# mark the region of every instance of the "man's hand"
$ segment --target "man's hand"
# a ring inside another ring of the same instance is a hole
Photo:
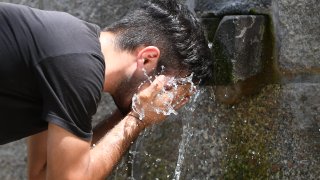
[[[134,96],[133,101],[133,105],[132,110],[129,114],[134,116],[142,120],[143,124],[147,126],[163,121],[167,115],[173,113],[187,103],[190,97],[194,92],[191,88],[191,84],[186,84],[178,85],[174,87],[172,85],[168,84],[169,78],[163,75],[161,75],[154,80],[149,87],[143,90]]]

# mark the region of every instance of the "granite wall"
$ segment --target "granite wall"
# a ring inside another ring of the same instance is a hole
[[[109,179],[277,179],[316,179],[320,177],[320,62],[320,22],[320,4],[315,0],[186,0],[185,2],[197,15],[205,26],[206,32],[215,60],[215,77],[212,81],[212,86],[202,87],[200,95],[197,100],[180,111],[178,116],[171,117],[163,124],[150,128],[143,133],[122,160]],[[104,26],[120,18],[131,8],[135,7],[140,1],[120,0],[89,1],[79,0],[7,0],[6,2],[20,3],[43,9],[63,10],[83,19]],[[0,179],[25,179],[26,149],[24,140],[0,147]],[[105,95],[100,107],[95,122],[110,113],[114,107],[109,96]]]

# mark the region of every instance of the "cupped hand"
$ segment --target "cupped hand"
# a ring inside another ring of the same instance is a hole
[[[190,97],[194,92],[193,86],[189,83],[180,85],[172,86],[169,81],[172,78],[164,76],[165,75],[161,75],[156,77],[149,87],[134,95],[132,102],[132,110],[129,114],[134,116],[142,120],[143,124],[147,126],[163,121],[166,117],[171,114],[176,114],[176,110],[180,109],[182,107],[188,102]]]

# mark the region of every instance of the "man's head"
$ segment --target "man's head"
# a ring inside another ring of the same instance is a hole
[[[132,96],[142,81],[146,79],[143,70],[149,75],[159,74],[164,66],[163,74],[173,76],[185,76],[194,73],[194,82],[207,81],[212,76],[212,64],[211,55],[201,27],[199,23],[191,12],[185,7],[176,3],[174,0],[151,0],[126,16],[121,20],[104,29],[110,37],[114,50],[121,53],[122,58],[113,59],[106,57],[106,72],[107,70],[106,82],[108,82],[108,67],[115,63],[120,63],[126,71],[120,72],[109,73],[109,80],[113,81],[106,85],[116,102],[119,108],[123,108],[129,105]],[[117,78],[114,76],[123,76]],[[109,63],[107,61],[114,61]]]

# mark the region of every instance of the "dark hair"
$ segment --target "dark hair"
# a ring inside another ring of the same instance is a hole
[[[128,14],[121,20],[104,29],[104,31],[110,31],[116,35],[116,45],[122,50],[134,51],[137,48],[142,45],[147,46],[156,46],[161,50],[161,55],[159,60],[157,72],[164,66],[168,70],[187,70],[194,73],[195,81],[205,81],[211,78],[213,69],[213,63],[211,53],[204,35],[204,33],[200,24],[192,13],[184,6],[179,4],[174,0],[150,0],[137,9]]]

